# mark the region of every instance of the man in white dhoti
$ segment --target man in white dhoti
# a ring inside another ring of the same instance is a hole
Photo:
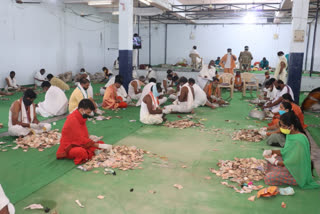
[[[199,73],[198,77],[197,78],[199,85],[203,90],[207,83],[207,82],[212,80],[212,78],[216,76],[215,62],[212,59],[209,64],[210,65],[204,65]]]
[[[152,86],[155,85],[156,85],[156,79],[152,78],[148,81],[150,82],[143,88],[142,93],[140,97],[140,98],[136,104],[136,106],[140,106],[142,102],[142,100],[150,91]],[[163,104],[167,101],[167,97],[166,97],[161,94],[163,94],[162,91],[159,95],[158,99],[159,101],[159,105],[161,105]]]
[[[192,50],[190,51],[189,56],[191,59],[191,63],[192,67],[196,69],[197,68],[202,64],[202,58],[200,56],[199,52],[197,50],[197,46],[193,46]]]
[[[36,108],[36,113],[42,116],[43,117],[50,117],[62,115],[67,113],[68,107],[68,100],[64,92],[59,88],[50,84],[50,82],[46,81],[44,82],[43,82],[41,86],[44,91],[46,91],[45,98],[46,99],[42,102],[38,103],[37,107]]]
[[[156,71],[155,71],[151,68],[149,68],[146,78],[146,79],[150,81],[151,78],[157,79],[157,76]]]
[[[5,193],[0,183],[0,214],[15,214],[15,209],[12,203],[10,203],[10,201],[5,194]]]
[[[144,76],[140,76],[139,79],[133,80],[129,83],[128,94],[131,99],[139,100],[141,96],[142,92],[141,86],[144,86],[145,77]]]
[[[163,113],[167,114],[170,113],[189,113],[193,112],[194,104],[194,91],[192,87],[190,86],[189,86],[187,78],[183,77],[182,76],[179,80],[179,85],[181,86],[180,93],[177,100],[175,101],[174,101],[173,105],[165,106],[163,112]]]
[[[191,86],[194,90],[194,108],[196,108],[200,106],[207,106],[213,109],[215,109],[218,105],[210,103],[207,98],[207,96],[203,89],[201,89],[201,87],[194,82],[196,81],[192,78],[189,78],[188,82],[190,87]]]
[[[286,82],[287,71],[286,70],[288,65],[287,60],[283,52],[281,51],[277,54],[279,58],[279,59],[278,63],[276,67],[275,73],[274,74],[274,78],[277,80],[283,80],[281,81]]]
[[[23,97],[13,103],[10,108],[9,113],[8,131],[9,135],[14,136],[25,136],[31,133],[40,133],[51,130],[51,125],[47,123],[40,123],[37,118],[35,110],[35,104],[33,103],[37,96],[35,92],[31,89],[25,90],[25,92]]]
[[[279,112],[280,108],[280,105],[283,100],[282,94],[283,95],[288,93],[291,95],[292,99],[294,99],[294,95],[292,90],[290,86],[285,84],[284,83],[282,80],[278,80],[274,82],[274,84],[277,90],[276,96],[274,99],[264,105],[263,109],[273,111],[271,112],[275,113]]]
[[[35,82],[35,88],[37,88],[37,86],[41,86],[42,82],[46,80],[46,76],[45,73],[46,73],[45,69],[41,69],[40,71],[36,73],[34,78]]]
[[[140,116],[140,120],[142,123],[151,125],[152,124],[158,124],[162,123],[164,119],[163,115],[162,110],[159,105],[159,99],[158,101],[159,94],[162,90],[160,84],[153,84],[148,94],[144,96],[142,102],[141,101]]]
[[[110,87],[109,86],[114,84],[115,82],[116,77],[119,76],[122,78],[121,75],[117,75],[115,76],[111,75],[109,80],[106,84],[105,86],[100,88],[100,94],[103,96],[105,93],[106,88]],[[123,86],[122,84],[119,89],[118,87],[117,90],[117,96],[120,96],[123,100],[124,102],[128,102],[131,100],[128,100],[128,95],[124,87]]]
[[[162,84],[164,91],[165,94],[169,94],[174,92],[172,86],[173,88],[173,83],[172,78],[173,78],[172,74],[168,74],[166,78],[166,80],[165,78],[162,82]]]
[[[114,62],[114,68],[115,70],[119,70],[119,56]]]
[[[5,91],[11,91],[20,90],[20,86],[18,85],[15,77],[16,73],[13,71],[11,71],[9,76],[6,78],[6,82]]]

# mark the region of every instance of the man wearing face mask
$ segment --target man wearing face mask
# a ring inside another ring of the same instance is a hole
[[[277,81],[273,78],[272,78],[266,82],[264,92],[266,92],[265,95],[265,100],[272,100],[276,97],[277,91],[276,87],[274,86],[274,82]]]
[[[95,106],[91,100],[87,99],[84,99],[79,102],[78,108],[69,115],[62,129],[62,134],[59,147],[56,154],[57,159],[64,159],[62,158],[72,159],[76,165],[84,163],[90,159],[95,155],[95,150],[101,149],[112,150],[112,145],[105,144],[101,141],[95,141],[90,138],[86,124],[87,120],[95,109]]]
[[[90,81],[89,80],[85,78],[81,78],[79,83],[71,95],[69,101],[69,113],[70,113],[75,110],[78,106],[81,100],[86,99],[90,99],[93,103],[96,106],[95,102],[94,102],[92,97],[89,95],[87,91],[90,85]]]
[[[237,57],[236,56],[232,54],[232,49],[230,48],[227,49],[227,54],[224,55],[221,60],[219,64],[224,70],[224,74],[225,73],[235,74],[234,73],[233,71],[236,66],[235,63],[237,59]]]
[[[32,89],[25,90],[25,92],[23,97],[13,103],[10,108],[9,114],[8,131],[11,136],[25,136],[32,133],[40,133],[51,130],[51,125],[46,123],[40,123],[37,118],[35,108],[33,101],[36,99],[37,95]]]
[[[272,111],[274,113],[279,112],[280,103],[283,101],[283,97],[282,96],[287,93],[289,93],[293,99],[293,97],[294,97],[292,89],[281,80],[278,80],[274,82],[274,84],[277,90],[278,90],[275,98],[269,102],[263,107],[264,109]]]
[[[288,64],[286,57],[285,57],[283,52],[281,51],[277,53],[279,60],[277,65],[276,68],[274,75],[274,78],[277,80],[283,80],[281,81],[286,82],[286,79],[287,71],[286,71]]]
[[[249,52],[249,48],[250,47],[246,46],[244,47],[244,51],[240,52],[239,58],[240,68],[241,71],[244,71],[249,72],[247,71],[251,70],[251,62],[253,58],[251,52]]]
[[[142,101],[140,111],[140,121],[145,124],[151,125],[154,124],[158,124],[162,123],[164,119],[162,110],[160,107],[158,98],[160,94],[162,91],[161,85],[160,84],[156,84],[151,87],[151,88],[150,92],[146,95],[145,96]]]

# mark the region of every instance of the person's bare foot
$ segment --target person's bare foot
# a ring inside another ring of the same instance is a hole
[[[212,105],[210,108],[212,109],[216,109],[216,107]]]

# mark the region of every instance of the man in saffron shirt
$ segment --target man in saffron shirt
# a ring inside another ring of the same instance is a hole
[[[95,155],[95,151],[98,149],[112,150],[112,145],[105,144],[101,141],[95,142],[89,138],[88,128],[87,130],[86,123],[87,119],[91,113],[95,110],[95,107],[91,100],[87,99],[83,99],[79,104],[78,108],[69,115],[63,127],[62,132],[62,136],[60,141],[60,145],[57,151],[56,155],[57,159],[62,159],[64,158],[73,159],[76,165],[84,163]]]

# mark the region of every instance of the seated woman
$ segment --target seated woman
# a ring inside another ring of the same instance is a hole
[[[300,122],[303,129],[307,128],[307,126],[304,122],[304,116],[302,111],[299,105],[295,104],[290,94],[289,93],[282,95],[283,101],[289,102],[292,106],[292,110],[299,119]]]
[[[266,171],[266,175],[264,179],[266,184],[271,186],[276,185],[299,185],[301,188],[306,189],[319,188],[320,185],[313,180],[312,173],[313,169],[310,154],[310,147],[308,139],[306,136],[297,116],[293,112],[289,112],[282,115],[280,119],[280,129],[283,134],[287,135],[286,140],[285,147],[280,150],[264,150],[263,155],[268,162]]]
[[[269,136],[266,140],[267,144],[271,146],[273,146],[284,147],[284,146],[286,139],[285,135],[280,132],[279,122],[280,120],[280,116],[288,112],[290,112],[292,111],[292,107],[290,103],[286,102],[282,102],[280,105],[279,115],[278,113],[273,119],[272,125],[267,127],[267,130],[272,130],[271,132],[267,132],[267,136]]]

